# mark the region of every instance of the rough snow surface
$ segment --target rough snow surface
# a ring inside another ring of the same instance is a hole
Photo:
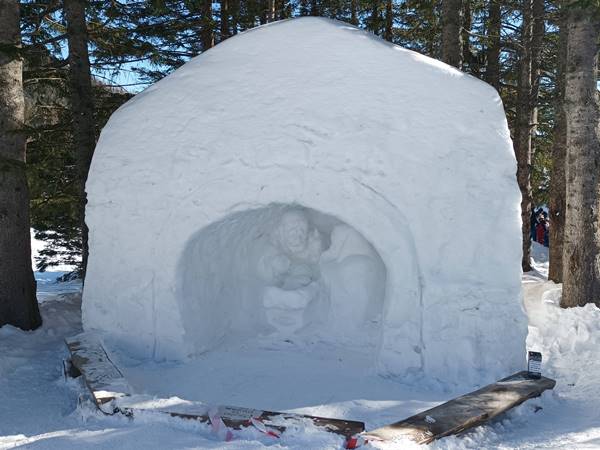
[[[87,186],[89,203],[86,216],[90,230],[90,256],[83,302],[84,328],[103,331],[112,342],[132,355],[156,359],[180,359],[270,336],[273,342],[334,339],[336,344],[368,341],[379,372],[393,376],[415,376],[425,373],[429,378],[464,386],[491,381],[522,365],[525,352],[526,321],[520,298],[520,197],[515,176],[516,165],[501,100],[492,87],[441,63],[393,45],[346,24],[316,17],[272,23],[226,40],[132,99],[116,112],[100,135]]]

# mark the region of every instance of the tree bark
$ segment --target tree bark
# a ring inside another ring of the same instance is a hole
[[[494,87],[498,92],[500,89],[500,71],[501,31],[501,7],[500,0],[489,0],[488,19],[488,27],[487,38],[488,42],[487,53],[487,64],[485,77],[486,81]]]
[[[275,0],[268,0],[267,3],[267,22],[273,22],[275,19]]]
[[[232,35],[236,35],[238,32],[239,21],[240,9],[240,0],[229,0],[229,8],[231,12],[231,22],[230,27]]]
[[[393,27],[394,19],[393,4],[392,0],[386,0],[385,16],[385,20],[384,39],[390,42],[394,41],[393,40]]]
[[[564,107],[566,58],[567,48],[567,27],[565,11],[561,11],[559,37],[558,53],[557,57],[558,65],[555,86],[556,93],[555,114],[555,125],[553,133],[552,164],[550,191],[550,205],[549,269],[548,278],[557,283],[563,283],[563,248],[565,216],[565,198],[566,194],[565,177],[566,151],[566,120]]]
[[[73,120],[73,136],[76,158],[78,188],[80,197],[80,215],[82,234],[82,275],[85,279],[89,251],[88,246],[88,228],[85,221],[85,209],[87,202],[87,196],[85,186],[96,142],[93,92],[88,49],[88,36],[85,12],[86,0],[64,0],[64,11],[67,24],[69,74],[71,107]]]
[[[470,43],[470,34],[472,27],[472,17],[470,0],[463,1],[462,8],[463,6],[461,21],[461,36],[462,58],[462,69],[472,74],[476,74],[478,68],[476,64],[473,64],[473,58],[471,54]]]
[[[535,132],[535,127],[537,119],[537,103],[539,87],[539,81],[540,53],[544,27],[544,5],[543,0],[523,0],[522,13],[523,17],[522,30],[522,47],[519,68],[519,72],[514,140],[514,146],[517,162],[517,178],[522,197],[521,205],[522,223],[522,267],[523,271],[531,270],[530,260],[531,230],[530,226],[532,202],[531,179],[532,145],[532,137]]]
[[[371,6],[370,27],[372,32],[376,35],[380,35],[381,29],[379,9],[380,4],[380,0],[371,0]]]
[[[444,62],[457,68],[461,68],[462,64],[461,24],[461,0],[442,0],[441,17],[442,32],[441,41],[441,58]]]
[[[355,26],[359,25],[358,24],[358,18],[357,11],[358,7],[357,4],[358,0],[351,0],[350,5],[350,15],[351,13],[350,23]]]
[[[231,36],[230,28],[229,23],[229,5],[228,0],[220,0],[220,40],[222,41],[226,39]]]
[[[213,19],[212,0],[202,0],[200,6],[201,21],[200,28],[200,38],[201,48],[203,52],[206,51],[214,46],[214,24]]]
[[[19,52],[21,46],[20,31],[20,9],[18,0],[3,0],[0,4],[0,327],[9,324],[27,330],[36,328],[42,324],[36,297],[36,285],[32,270],[29,209],[29,195],[25,170],[26,158],[26,141],[23,133],[24,119],[24,99],[22,79],[22,62]]]
[[[561,307],[581,306],[593,302],[600,307],[600,232],[599,228],[600,144],[598,133],[598,122],[597,59],[600,24],[595,6],[591,4],[586,7],[573,5],[567,8],[567,52],[564,102],[567,128],[566,205],[563,256],[563,293],[561,301]]]

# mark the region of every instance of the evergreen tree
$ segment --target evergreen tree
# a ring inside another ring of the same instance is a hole
[[[441,15],[442,29],[441,52],[441,60],[454,67],[461,68],[462,64],[461,20],[461,16],[462,4],[461,0],[442,0],[442,10]]]
[[[566,147],[567,151],[566,178],[566,210],[563,255],[563,294],[561,300],[561,307],[581,306],[593,302],[600,307],[600,230],[598,229],[600,205],[600,142],[598,134],[599,108],[598,102],[597,71],[598,41],[600,37],[600,23],[598,6],[589,4],[572,4],[567,7],[567,52],[565,78]]]
[[[566,209],[565,201],[566,189],[565,180],[566,135],[566,118],[564,109],[565,93],[565,79],[567,48],[567,27],[565,9],[561,9],[560,31],[557,62],[557,73],[555,86],[556,94],[554,116],[554,129],[552,151],[552,165],[550,197],[550,216],[551,222],[550,233],[549,266],[548,278],[558,283],[563,282],[563,239]]]
[[[25,167],[26,161],[26,142],[23,130],[25,109],[22,76],[22,68],[20,28],[20,6],[17,0],[0,1],[0,327],[7,324],[13,325],[26,330],[37,328],[41,322],[36,296],[36,286],[31,265],[31,245],[30,241],[29,198]]]
[[[77,178],[82,257],[81,271],[84,278],[87,265],[88,255],[88,230],[85,220],[85,208],[87,201],[85,186],[96,142],[93,90],[88,47],[88,36],[86,14],[86,0],[64,0],[64,10],[67,23],[67,33],[69,54],[68,58],[69,66],[70,98],[72,118],[73,138],[77,171]]]

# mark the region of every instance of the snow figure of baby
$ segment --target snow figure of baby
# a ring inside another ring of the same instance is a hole
[[[259,262],[259,269],[267,283],[263,298],[267,321],[275,330],[282,334],[290,334],[302,328],[305,324],[305,314],[307,306],[317,298],[323,289],[319,281],[320,273],[318,264],[322,250],[321,237],[317,229],[310,230],[310,225],[307,215],[301,210],[292,210],[284,213],[271,235],[269,247]]]
[[[334,227],[331,233],[331,246],[321,255],[321,271],[324,282],[329,289],[330,301],[330,315],[329,320],[332,325],[332,331],[336,334],[353,334],[362,329],[369,323],[377,319],[382,306],[385,289],[386,274],[383,263],[371,244],[362,237],[356,230],[345,224],[341,224]]]

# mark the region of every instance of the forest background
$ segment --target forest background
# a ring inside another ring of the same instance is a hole
[[[215,2],[205,0],[21,0],[21,29],[27,136],[27,175],[30,191],[31,223],[37,238],[47,242],[36,261],[39,271],[58,264],[75,264],[83,274],[87,255],[87,232],[83,219],[85,203],[84,185],[96,140],[111,113],[131,97],[200,53],[241,32],[269,22],[300,16],[321,16],[348,22],[394,43],[448,63],[495,86],[502,98],[513,138],[518,164],[518,178],[523,196],[524,244],[523,269],[529,270],[529,249],[528,226],[532,205],[552,205],[551,248],[560,253],[561,212],[564,207],[564,128],[561,124],[561,73],[564,69],[565,38],[560,36],[565,17],[558,1],[530,0],[497,1],[490,0],[222,0]],[[550,277],[559,282],[561,270],[556,268]]]

